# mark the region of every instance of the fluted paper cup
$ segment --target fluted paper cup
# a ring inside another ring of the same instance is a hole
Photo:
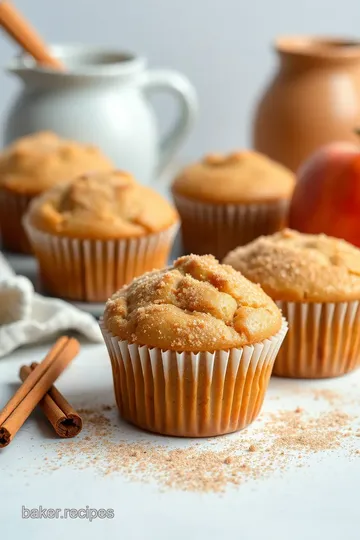
[[[360,301],[334,303],[307,303],[278,301],[277,304],[288,321],[289,325],[289,331],[275,363],[273,374],[279,376],[297,378],[325,378],[339,376],[360,367]]]
[[[32,250],[22,223],[22,219],[27,210],[28,207],[33,198],[32,196],[25,195],[14,193],[5,189],[0,189],[0,226],[2,242],[2,245],[4,249],[12,252],[30,254]]]
[[[29,219],[25,217],[24,224],[35,255],[38,261],[42,287],[52,295],[74,300],[88,302],[104,302],[117,290],[134,278],[148,271],[165,266],[178,228],[177,224],[161,232],[136,238],[113,240],[87,240],[59,236],[41,231],[29,224]]]
[[[241,348],[211,352],[179,352],[136,345],[120,340],[108,331],[102,320],[100,325],[111,361],[116,399],[121,416],[128,421],[144,429],[161,434],[188,437],[206,437],[228,433],[242,429],[254,421],[260,412],[276,356],[287,331],[287,324],[284,319],[281,329],[276,335],[259,343]]]
[[[287,220],[289,201],[285,200],[256,204],[211,204],[192,200],[173,193],[174,201],[182,221],[182,236],[184,249],[187,253],[206,254],[212,254],[221,260],[228,252],[241,245],[245,245],[261,235],[272,234],[284,228]]]

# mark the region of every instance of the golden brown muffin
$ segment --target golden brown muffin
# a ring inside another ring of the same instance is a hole
[[[261,408],[275,358],[286,332],[287,327],[278,308],[264,292],[230,267],[222,265],[212,256],[191,255],[178,258],[172,267],[146,274],[114,294],[107,303],[101,327],[112,365],[116,399],[121,415],[138,426],[159,433],[181,436],[208,436],[231,432],[245,427],[255,419]]]
[[[34,196],[39,194],[61,181],[67,181],[83,173],[89,172],[111,170],[113,166],[109,159],[95,146],[59,138],[54,132],[40,132],[19,139],[4,150],[0,156],[0,187],[16,193]]]
[[[164,230],[178,221],[178,216],[175,209],[163,197],[153,190],[138,184],[130,174],[120,171],[83,175],[70,182],[62,183],[35,200],[30,208],[28,218],[31,225],[44,232],[73,238],[96,239],[127,238],[143,236]]]
[[[4,248],[11,251],[29,253],[30,247],[21,223],[24,214],[33,198],[60,182],[69,180],[76,176],[87,172],[111,170],[114,165],[103,155],[99,149],[93,146],[63,139],[50,132],[40,132],[19,139],[4,150],[0,155],[0,224]]]
[[[287,199],[291,196],[295,183],[294,174],[283,166],[256,152],[247,150],[232,153],[227,155],[215,154],[208,155],[200,162],[189,166],[182,171],[173,183],[173,192],[182,196],[201,201],[216,204],[256,203],[282,200]]]
[[[260,287],[250,282],[229,266],[220,265],[213,256],[193,256],[182,257],[176,260],[173,267],[164,270],[146,274],[115,294],[107,303],[104,318],[105,323],[112,333],[122,339],[134,343],[167,349],[192,351],[217,350],[244,346],[261,341],[277,333],[281,326],[281,314],[275,304],[263,291]]]
[[[185,252],[201,254],[211,253],[221,260],[228,251],[246,243],[263,234],[271,234],[281,229],[286,225],[289,203],[295,181],[293,173],[262,155],[252,151],[243,151],[225,155],[208,155],[201,162],[191,165],[183,170],[174,181],[172,188],[173,197],[181,218],[183,243]]]
[[[223,261],[243,273],[250,280],[261,285],[266,292],[275,300],[289,323],[289,332],[275,363],[274,374],[282,376],[300,378],[319,378],[339,376],[360,366],[360,250],[345,241],[323,235],[306,235],[288,229],[268,237],[261,237],[248,245],[237,249],[227,255]]]
[[[166,265],[177,228],[178,218],[176,211],[169,203],[153,190],[137,184],[131,175],[120,171],[105,172],[79,176],[71,182],[58,184],[33,201],[23,221],[35,255],[38,260],[43,285],[45,289],[53,295],[75,300],[104,302],[117,289],[143,273]]]
[[[237,248],[225,257],[224,263],[230,265],[242,273],[253,282],[258,283],[270,296],[276,300],[311,302],[342,302],[360,299],[360,250],[346,241],[324,235],[306,235],[287,229],[270,236],[263,236],[245,246]]]

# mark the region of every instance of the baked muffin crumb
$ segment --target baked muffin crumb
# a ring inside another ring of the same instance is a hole
[[[49,131],[42,131],[18,139],[4,149],[0,156],[0,187],[15,193],[36,196],[59,182],[67,181],[78,175],[88,171],[100,171],[111,170],[113,166],[109,159],[95,146],[65,139]]]
[[[202,202],[217,204],[249,204],[276,201],[288,200],[292,193],[295,183],[295,178],[292,172],[280,164],[257,152],[250,150],[242,150],[227,154],[213,153],[206,156],[199,162],[188,166],[178,175],[173,184],[173,192],[175,196],[179,196]]]
[[[59,184],[35,200],[32,204],[29,211],[29,220],[31,225],[44,232],[75,238],[94,239],[129,238],[159,232],[166,229],[178,221],[177,213],[170,203],[152,189],[138,184],[130,174],[122,171],[111,171],[99,173],[84,174],[68,182]]]
[[[235,249],[226,256],[223,262],[230,265],[255,283],[260,283],[263,288],[274,300],[312,302],[338,302],[356,300],[360,300],[360,250],[343,240],[323,235],[311,235],[299,233],[288,228],[271,236],[263,236],[246,245]]]
[[[174,350],[198,351],[219,350],[244,346],[259,342],[276,334],[281,329],[281,313],[272,300],[264,293],[260,287],[250,282],[229,266],[222,265],[211,255],[203,256],[191,255],[178,258],[172,267],[166,269],[145,274],[113,295],[107,303],[104,316],[106,327],[116,336],[131,343]]]

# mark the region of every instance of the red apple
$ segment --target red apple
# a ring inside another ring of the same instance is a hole
[[[317,234],[322,233],[344,239],[355,245],[360,246],[360,148],[350,143],[333,143],[317,150],[299,169],[297,182],[290,207],[289,226],[301,232]]]

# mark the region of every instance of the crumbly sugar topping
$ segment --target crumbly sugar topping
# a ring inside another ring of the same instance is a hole
[[[242,273],[250,280],[261,285],[264,290],[274,299],[287,301],[332,302],[356,300],[360,299],[360,250],[354,246],[342,240],[324,235],[306,235],[287,229],[273,235],[260,237],[246,246],[240,247],[231,252],[225,257],[224,262]]]
[[[194,351],[226,349],[256,343],[276,334],[281,326],[281,313],[273,302],[258,286],[253,284],[229,266],[222,265],[211,255],[203,256],[192,255],[181,257],[176,260],[173,267],[159,271],[147,273],[116,293],[107,303],[104,316],[105,325],[113,334],[132,343],[157,347],[165,349]]]

